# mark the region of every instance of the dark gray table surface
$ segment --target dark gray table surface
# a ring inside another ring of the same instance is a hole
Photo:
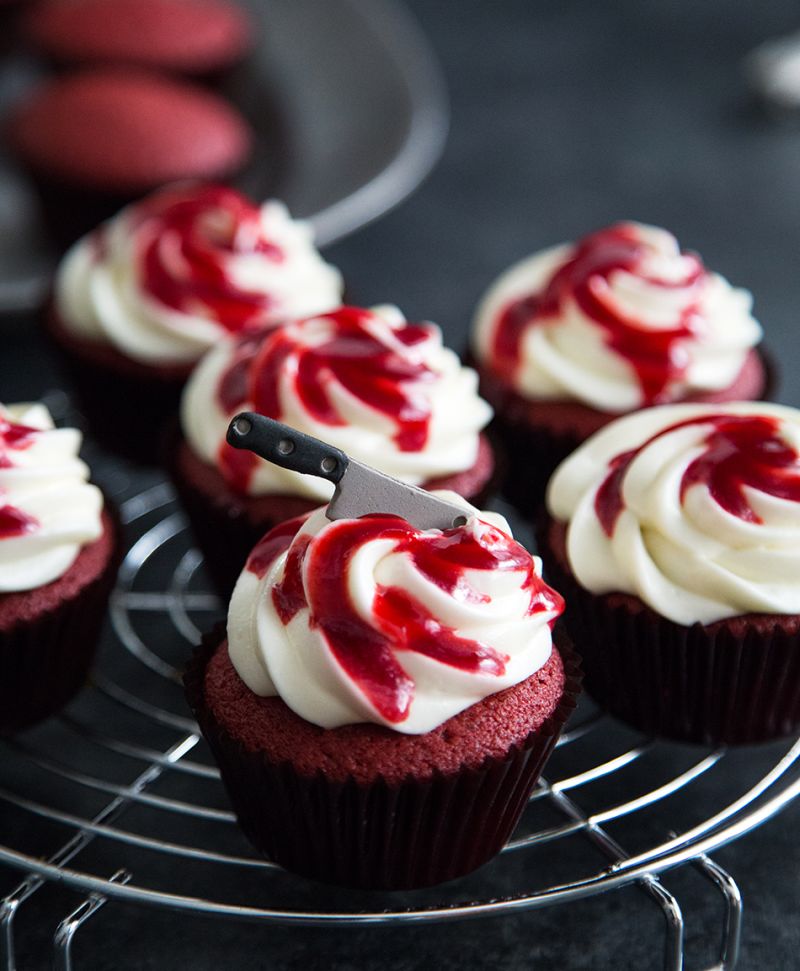
[[[412,5],[442,59],[452,95],[452,131],[442,163],[418,193],[393,213],[327,252],[345,273],[359,302],[397,302],[410,317],[438,320],[452,346],[463,345],[472,309],[481,291],[512,259],[622,217],[666,225],[714,269],[754,291],[755,307],[781,371],[779,399],[800,406],[800,346],[794,332],[800,297],[800,125],[770,123],[753,110],[742,84],[740,60],[758,41],[800,25],[800,7],[775,0],[749,4],[728,0],[666,2],[651,0],[513,2],[413,0]],[[476,923],[399,930],[317,931],[237,925],[114,904],[79,939],[75,956],[81,969],[139,968],[390,969],[631,969],[660,968],[663,932],[660,912],[632,888],[571,906]],[[740,884],[745,899],[742,970],[800,968],[799,806],[795,805],[748,837],[714,854]],[[3,377],[6,400],[32,397],[53,386],[53,371],[41,345],[23,326],[14,329],[19,367]],[[702,882],[678,875],[672,884],[686,915],[690,959],[705,953],[703,942],[719,931],[719,902]],[[52,928],[37,929],[35,908],[22,926],[27,938],[22,967],[41,967]]]

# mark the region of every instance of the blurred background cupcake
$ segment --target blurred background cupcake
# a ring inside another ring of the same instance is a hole
[[[161,191],[123,211],[74,245],[61,262],[44,323],[69,373],[94,434],[113,449],[138,458],[154,460],[162,425],[177,409],[181,389],[199,358],[225,335],[246,333],[293,316],[330,309],[340,303],[343,282],[337,270],[324,262],[314,247],[311,228],[291,219],[283,204],[271,201],[260,207],[230,188],[214,185],[182,184]]]

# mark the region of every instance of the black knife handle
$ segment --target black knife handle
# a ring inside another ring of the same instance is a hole
[[[337,484],[344,474],[349,460],[344,452],[317,439],[277,421],[256,413],[245,412],[237,415],[230,422],[227,433],[227,441],[232,447],[250,450],[270,462],[293,471],[321,477]]]

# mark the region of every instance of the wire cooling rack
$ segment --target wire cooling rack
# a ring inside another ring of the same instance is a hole
[[[20,914],[43,889],[54,882],[75,892],[75,908],[53,927],[54,966],[62,971],[73,967],[72,944],[78,931],[111,900],[245,921],[318,926],[392,925],[454,921],[554,906],[634,884],[665,916],[664,967],[670,971],[684,968],[684,921],[678,899],[663,884],[665,870],[696,868],[725,903],[717,953],[710,955],[711,968],[730,969],[737,963],[742,910],[738,886],[708,854],[770,818],[800,792],[800,741],[790,739],[770,747],[769,771],[754,772],[745,752],[669,745],[634,734],[582,701],[534,793],[518,830],[499,858],[475,875],[438,888],[403,895],[350,893],[310,885],[251,853],[229,810],[217,771],[182,700],[181,670],[191,646],[220,614],[220,605],[204,586],[201,556],[192,546],[186,523],[167,484],[157,482],[120,505],[129,545],[110,608],[110,624],[90,684],[59,718],[0,743],[0,812],[12,822],[0,851],[9,885],[0,905],[0,953],[5,971],[16,968],[15,930]],[[712,813],[697,814],[703,786],[712,786],[719,803]],[[111,491],[126,490],[123,474]]]

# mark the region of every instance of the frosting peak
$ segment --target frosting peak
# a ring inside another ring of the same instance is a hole
[[[88,482],[88,467],[77,457],[82,438],[76,429],[55,429],[48,411],[43,405],[0,405],[0,594],[37,588],[51,582],[64,574],[76,558],[82,546],[98,538],[102,531],[101,516],[103,501],[100,491]]]
[[[571,246],[560,246],[518,263],[500,278],[480,304],[476,317],[476,351],[489,367],[506,378],[518,392],[529,398],[573,398],[604,411],[624,411],[647,405],[673,401],[693,392],[721,390],[731,385],[744,365],[746,354],[760,340],[760,327],[750,314],[751,298],[745,291],[733,289],[721,276],[708,272],[697,255],[682,253],[675,238],[665,230],[634,223],[621,223],[590,234]]]
[[[722,406],[685,405],[654,408],[618,420],[591,438],[558,468],[548,488],[548,505],[555,518],[568,521],[567,551],[573,572],[582,585],[596,594],[617,591],[635,594],[658,612],[680,624],[707,623],[746,613],[799,613],[800,601],[800,410],[762,403],[738,403]]]
[[[56,307],[66,327],[84,338],[108,341],[129,357],[146,362],[192,362],[226,333],[239,333],[293,316],[329,309],[339,304],[343,283],[337,270],[323,262],[313,245],[310,226],[291,220],[285,207],[275,200],[258,207],[236,191],[223,186],[182,184],[164,189],[131,206],[73,246],[62,263],[56,281]]]
[[[218,467],[234,489],[247,494],[288,493],[326,500],[332,492],[329,483],[272,466],[251,454],[236,452],[224,443],[229,419],[240,410],[253,410],[322,439],[393,476],[415,484],[470,468],[476,460],[480,433],[491,417],[491,408],[477,395],[477,375],[461,365],[456,355],[442,345],[441,331],[434,325],[408,323],[396,307],[359,308],[342,307],[324,314],[286,323],[282,326],[221,343],[201,362],[188,383],[181,410],[184,432],[195,453]]]
[[[242,679],[258,695],[278,695],[303,718],[324,727],[369,721],[409,734],[425,733],[480,699],[526,679],[548,661],[551,649],[550,627],[563,609],[563,601],[541,580],[540,563],[512,539],[503,520],[463,504],[471,514],[465,526],[449,530],[419,530],[395,516],[365,516],[356,520],[327,521],[324,509],[282,525],[266,535],[253,552],[232,596],[227,632],[231,659]]]

